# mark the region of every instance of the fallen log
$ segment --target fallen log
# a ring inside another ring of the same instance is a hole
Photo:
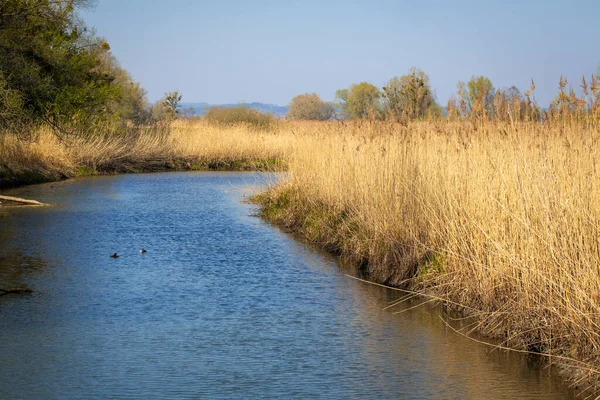
[[[32,200],[14,197],[8,196],[0,195],[0,200],[4,200],[14,202],[26,204],[31,205],[42,206],[46,204],[39,202],[35,200]]]

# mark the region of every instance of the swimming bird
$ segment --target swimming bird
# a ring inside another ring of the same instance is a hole
[[[147,251],[147,249],[146,251],[143,247],[140,251],[140,253],[146,253]]]
[[[109,257],[113,258],[119,258],[119,255],[116,253],[115,253]]]

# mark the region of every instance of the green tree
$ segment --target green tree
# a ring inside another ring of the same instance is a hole
[[[166,110],[163,105],[161,100],[160,100],[150,105],[149,110],[151,117],[152,121],[160,121],[168,119],[167,115]]]
[[[294,97],[290,102],[287,117],[288,119],[305,120],[320,120],[320,121],[332,119],[335,111],[333,105],[329,102],[322,101],[318,95],[314,93],[306,93]]]
[[[135,82],[129,78],[129,74],[123,70],[121,70],[127,74],[124,78],[124,82],[121,84],[120,89],[121,94],[116,105],[118,116],[123,119],[138,124],[148,122],[151,117],[148,105],[146,90],[142,88],[139,82]]]
[[[11,121],[13,124],[21,119],[23,112],[23,102],[20,93],[9,87],[1,71],[0,72],[0,127],[7,127]]]
[[[342,120],[349,119],[347,103],[348,96],[349,90],[347,89],[338,89],[335,94],[335,100],[336,118]]]
[[[476,77],[474,75],[466,84],[463,82],[459,82],[458,85],[460,96],[466,107],[466,112],[475,117],[482,117],[486,118],[490,116],[493,111],[493,106],[495,91],[493,84],[488,78],[481,76]]]
[[[109,45],[89,32],[76,16],[75,8],[91,3],[84,1],[39,0],[35,1],[13,0],[1,0],[0,5],[0,101],[0,106],[12,111],[0,113],[0,128],[12,129],[33,124],[46,123],[61,131],[76,126],[87,126],[106,115],[106,107],[109,100],[119,96],[119,88],[112,84],[116,76],[100,68],[102,55],[109,51]]]
[[[176,89],[175,91],[171,92],[167,92],[161,101],[161,103],[165,111],[167,118],[172,119],[176,119],[179,113],[178,109],[182,96]]]
[[[336,92],[336,100],[337,98],[341,109],[341,116],[346,119],[375,119],[380,117],[381,113],[381,105],[379,100],[381,95],[379,89],[370,83],[364,82],[351,85],[349,89],[341,89]]]
[[[421,70],[413,67],[407,75],[392,78],[384,88],[383,86],[384,111],[387,118],[399,120],[423,118],[429,113],[433,113],[437,112],[435,99],[429,83],[429,77]]]
[[[97,68],[105,74],[114,76],[114,80],[111,84],[113,88],[117,93],[106,103],[106,114],[112,118],[117,123],[121,122],[137,124],[146,123],[151,119],[151,113],[147,99],[147,91],[141,87],[140,83],[134,81],[128,71],[122,68],[116,59],[110,52],[103,53],[100,59],[100,63]]]

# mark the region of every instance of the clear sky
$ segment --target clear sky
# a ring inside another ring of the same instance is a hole
[[[98,35],[106,38],[119,61],[146,90],[152,102],[168,91],[179,89],[185,102],[231,103],[255,101],[285,105],[296,94],[315,92],[326,100],[332,100],[336,90],[365,80],[381,88],[390,78],[407,73],[412,65],[426,72],[441,104],[445,105],[459,80],[467,81],[472,75],[486,75],[498,89],[514,85],[524,92],[529,86],[531,78],[536,80],[536,99],[544,107],[556,93],[560,74],[566,75],[573,86],[578,89],[582,73],[589,77],[600,65],[600,0],[501,0],[495,1],[373,0],[369,1],[307,0],[293,1],[243,0],[99,0],[96,8],[80,12],[87,24],[96,28]]]

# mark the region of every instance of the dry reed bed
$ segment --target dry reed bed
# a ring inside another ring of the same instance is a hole
[[[600,131],[596,126],[527,124],[492,124],[476,127],[466,122],[422,122],[404,126],[397,124],[291,124],[287,128],[301,135],[289,161],[288,180],[262,197],[266,216],[324,245],[366,265],[370,279],[392,285],[403,285],[458,305],[473,318],[471,328],[502,339],[502,345],[526,351],[538,351],[553,356],[555,361],[577,368],[581,381],[597,380],[600,375]]]
[[[271,132],[259,132],[242,125],[227,127],[220,127],[201,121],[188,121],[182,120],[173,122],[169,127],[157,126],[129,133],[110,135],[92,132],[84,137],[66,137],[61,140],[48,129],[40,129],[34,141],[22,141],[10,133],[0,134],[0,179],[3,172],[7,177],[6,184],[24,184],[84,175],[123,172],[155,171],[175,169],[282,169],[281,164],[290,148],[290,141]]]

